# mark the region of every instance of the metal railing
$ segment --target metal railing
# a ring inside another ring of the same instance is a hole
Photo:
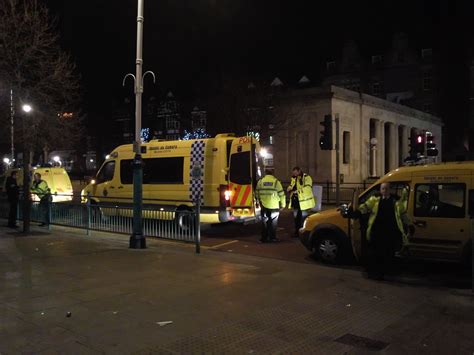
[[[31,201],[31,222],[49,222],[49,224],[85,229],[88,235],[93,231],[101,231],[128,234],[132,234],[133,206],[129,204],[109,203],[102,203],[96,204],[75,202],[78,198],[73,198],[69,202],[50,202],[42,204],[36,201]],[[199,228],[196,210],[194,206],[181,210],[173,210],[174,206],[163,204],[170,201],[158,200],[147,200],[147,204],[143,206],[143,232],[145,236],[192,242],[198,241],[198,232]],[[3,195],[0,199],[0,217],[8,218],[9,204]],[[24,201],[20,199],[17,214],[19,220],[23,219],[22,211]],[[180,201],[189,204],[190,201]]]
[[[363,191],[373,183],[365,181],[361,183],[340,183],[340,203],[350,203],[352,200],[354,191],[358,189]],[[336,204],[336,183],[329,181],[324,181],[322,182],[313,182],[313,186],[314,185],[322,186],[323,189],[322,194],[322,203],[327,204]],[[285,181],[281,183],[284,187],[284,191],[289,185],[289,181]]]

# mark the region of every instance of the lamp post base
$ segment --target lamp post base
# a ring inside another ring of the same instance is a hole
[[[135,233],[130,236],[129,244],[129,248],[136,249],[146,249],[146,238],[141,234],[135,234]]]

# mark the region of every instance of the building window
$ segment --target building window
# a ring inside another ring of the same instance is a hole
[[[336,69],[336,62],[334,61],[328,61],[326,64],[326,68],[328,72],[334,72]]]
[[[269,138],[269,144],[272,145],[274,144],[273,136],[270,135]]]
[[[421,55],[423,59],[431,59],[432,57],[432,48],[423,48],[421,51]]]
[[[432,78],[431,73],[425,72],[427,73],[423,73],[422,83],[422,87],[423,91],[431,91],[432,89]]]
[[[429,113],[433,112],[432,111],[432,104],[430,103],[427,103],[423,104],[423,111]]]
[[[373,55],[372,58],[372,64],[380,64],[382,61],[382,56],[380,55]]]
[[[179,121],[178,121],[173,117],[166,117],[166,129],[169,130],[178,130],[180,127]]]
[[[343,163],[345,164],[349,164],[350,162],[350,132],[346,131],[344,131],[343,134]]]
[[[380,95],[380,89],[381,91],[380,84],[379,82],[374,82],[372,85],[372,93],[375,97],[376,96]]]
[[[404,63],[405,61],[405,53],[403,52],[398,52],[397,55],[397,62],[400,63]]]

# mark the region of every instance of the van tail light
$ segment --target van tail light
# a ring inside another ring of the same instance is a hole
[[[220,203],[221,207],[230,207],[231,192],[228,187],[228,185],[220,185],[219,189],[220,193]]]

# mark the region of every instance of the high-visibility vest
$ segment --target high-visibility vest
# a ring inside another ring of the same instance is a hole
[[[394,202],[394,209],[397,226],[402,236],[404,245],[408,243],[408,236],[405,231],[404,224],[409,224],[407,214],[407,201],[402,194],[402,198]],[[372,228],[378,213],[379,204],[381,199],[381,196],[371,196],[367,201],[359,206],[359,211],[363,214],[370,213],[366,235],[368,241],[370,241],[371,237]]]
[[[281,184],[280,181],[271,175],[267,175],[259,180],[257,184],[256,191],[256,196],[262,206],[268,209],[274,209],[283,208],[286,203],[286,197]]]
[[[291,177],[290,190],[293,190],[296,185],[296,190],[291,192],[291,195],[297,192],[297,195],[301,211],[302,210],[307,210],[315,207],[316,203],[312,188],[312,178],[306,174],[301,175],[303,176]],[[289,208],[292,208],[292,195],[290,197]]]
[[[50,192],[49,188],[46,182],[47,181],[41,180],[38,182],[34,181],[31,188],[31,192],[36,194],[37,195],[39,199],[41,199],[49,194]]]

